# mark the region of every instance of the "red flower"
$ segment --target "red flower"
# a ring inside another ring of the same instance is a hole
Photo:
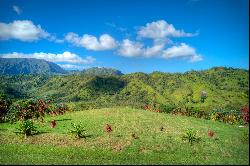
[[[55,128],[56,126],[56,122],[57,121],[53,120],[51,122],[51,128]]]
[[[214,135],[214,132],[211,130],[208,131],[208,136],[211,137],[215,136]]]
[[[108,134],[109,133],[112,132],[112,128],[111,125],[107,124],[106,123],[105,130]]]

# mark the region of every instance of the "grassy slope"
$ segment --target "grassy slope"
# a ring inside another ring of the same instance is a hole
[[[136,110],[128,108],[114,108],[110,109],[105,109],[91,110],[68,113],[64,115],[55,117],[46,117],[46,123],[38,129],[44,133],[36,135],[25,140],[14,134],[13,133],[17,124],[13,125],[6,123],[0,125],[0,164],[249,164],[249,144],[242,141],[242,135],[244,131],[248,131],[248,127],[241,128],[240,127],[207,120],[150,112],[142,110]],[[71,126],[71,122],[79,122],[83,123],[89,136],[85,139],[77,139],[68,134],[68,130]],[[192,146],[182,141],[181,137],[187,128],[193,128],[198,131],[198,135],[202,138],[201,142]],[[109,136],[104,131],[104,127],[107,122],[113,126],[113,133]],[[57,120],[57,128],[51,129],[48,122],[53,119]],[[215,131],[215,138],[208,138],[207,133],[208,129]],[[131,133],[138,135],[138,139],[132,138]],[[163,131],[159,130],[161,126],[165,127]]]

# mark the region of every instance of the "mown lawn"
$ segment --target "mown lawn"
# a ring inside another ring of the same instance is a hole
[[[249,133],[249,127],[247,126],[241,128],[236,125],[231,125],[213,121],[181,116],[172,115],[128,108],[108,108],[65,113],[67,114],[54,117],[45,117],[45,123],[36,122],[38,129],[41,133],[25,139],[20,135],[14,133],[18,124],[0,123],[0,164],[240,164],[249,165],[249,145],[248,140],[244,139],[244,133]],[[69,133],[72,122],[81,122],[85,126],[87,138],[77,139]],[[192,146],[181,138],[188,128],[192,128],[197,131],[197,135],[201,138],[200,142],[196,143]],[[104,131],[105,124],[111,124],[113,131],[110,135]],[[56,128],[50,128],[50,121],[54,119],[58,121]],[[215,136],[211,138],[207,135],[209,128],[215,132]],[[136,138],[131,135],[134,134]]]

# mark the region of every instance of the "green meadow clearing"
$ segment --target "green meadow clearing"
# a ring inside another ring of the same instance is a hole
[[[19,122],[13,124],[9,123],[0,123],[0,164],[131,164],[230,164],[249,165],[249,145],[248,141],[249,127],[247,126],[232,125],[214,121],[170,114],[151,112],[149,111],[125,107],[123,108],[108,108],[88,110],[73,112],[67,112],[63,115],[55,116],[45,116],[45,123],[35,122],[37,128],[40,132],[39,134],[25,138],[15,132]],[[86,138],[75,138],[69,131],[72,127],[71,122],[77,123],[81,122],[86,130],[85,134]],[[201,140],[192,145],[181,139],[189,127],[196,131]],[[104,131],[105,124],[110,124],[113,130],[110,134]],[[54,129],[50,127],[50,120],[56,120],[57,125]],[[208,130],[213,130],[216,134],[212,137],[208,137]]]

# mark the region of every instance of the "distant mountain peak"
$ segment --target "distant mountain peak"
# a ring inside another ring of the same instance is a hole
[[[48,61],[42,59],[28,58],[0,58],[0,74],[10,75],[23,74],[66,74],[67,72],[62,68],[58,65],[52,62],[48,62]]]

